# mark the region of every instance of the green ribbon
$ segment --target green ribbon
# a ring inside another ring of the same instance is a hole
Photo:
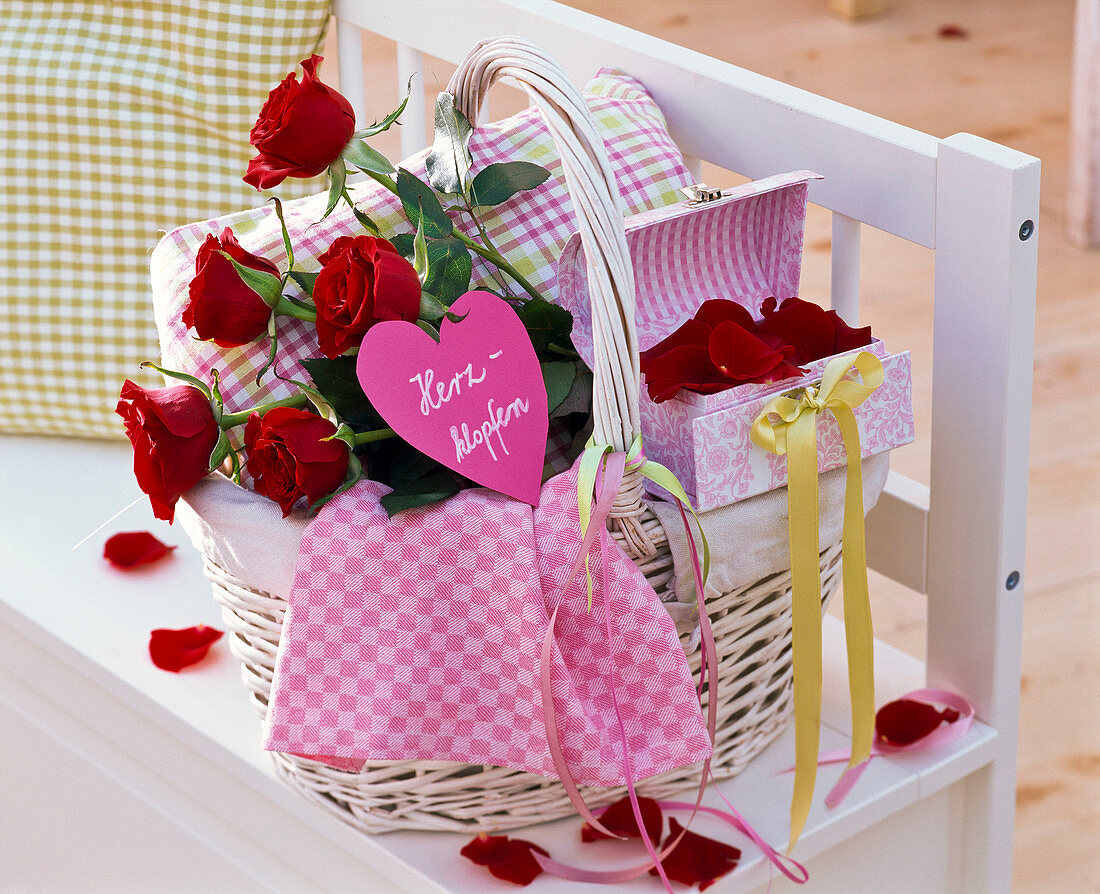
[[[626,454],[626,470],[640,469],[642,476],[665,490],[681,503],[695,518],[702,544],[702,580],[706,582],[710,564],[710,549],[700,521],[685,490],[673,473],[664,466],[645,457],[640,433],[634,439]],[[592,498],[603,457],[615,449],[609,445],[599,445],[590,440],[582,453],[578,473],[578,506],[582,540],[586,534],[591,516]],[[585,562],[588,592],[588,605],[591,610],[593,587],[587,556]]]

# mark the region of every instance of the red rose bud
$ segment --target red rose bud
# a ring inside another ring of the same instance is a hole
[[[150,633],[149,650],[150,658],[157,667],[165,671],[177,672],[202,660],[207,654],[212,644],[223,636],[223,632],[205,625],[199,625],[195,627],[175,630],[171,629],[156,629]]]
[[[195,387],[187,385],[149,390],[125,380],[115,412],[123,418],[127,436],[134,447],[134,471],[139,486],[149,497],[156,518],[171,522],[174,517],[174,507],[179,498],[209,472],[211,454],[218,443],[220,432],[207,397]]]
[[[421,290],[420,280],[414,268],[387,240],[364,235],[355,237],[339,236],[320,257],[322,267],[314,283],[313,298],[317,313],[316,325],[320,350],[332,360],[350,348],[358,346],[367,330],[377,322],[399,320],[413,322],[419,317]]]
[[[129,569],[158,561],[176,547],[165,544],[148,532],[122,532],[112,535],[104,544],[104,557],[114,566],[121,569]]]
[[[301,63],[303,77],[300,84],[292,72],[271,91],[250,133],[250,141],[259,154],[250,161],[244,181],[258,189],[268,189],[281,183],[286,177],[307,178],[320,174],[338,158],[352,137],[355,127],[354,111],[346,98],[316,78],[316,69],[324,58],[315,54]]]
[[[336,427],[323,418],[299,409],[281,407],[269,410],[262,416],[256,411],[249,416],[244,435],[247,454],[247,470],[252,477],[255,491],[279,504],[285,517],[289,515],[295,503],[304,496],[310,505],[333,492],[343,483],[349,462],[349,449],[342,440],[323,440],[335,434]]]
[[[460,854],[478,865],[486,866],[493,876],[520,886],[528,885],[543,871],[531,852],[536,851],[549,858],[549,853],[542,848],[526,840],[482,834],[469,842],[461,849]]]
[[[276,264],[248,252],[240,246],[230,228],[225,228],[219,238],[210,233],[196,254],[196,274],[189,286],[189,302],[182,314],[183,324],[194,330],[200,339],[211,340],[220,347],[226,348],[245,345],[266,334],[272,310],[259,295],[245,284],[230,260],[220,253],[224,252],[243,266],[279,277],[280,273]]]

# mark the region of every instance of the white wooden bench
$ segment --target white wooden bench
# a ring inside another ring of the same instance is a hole
[[[927,667],[881,644],[878,648],[878,702],[927,683],[963,692],[976,704],[980,721],[964,741],[932,754],[876,760],[841,809],[815,808],[795,854],[808,862],[814,891],[1008,891],[1010,887],[1035,281],[1039,162],[966,133],[940,140],[545,0],[410,0],[393,5],[337,0],[342,84],[361,83],[360,27],[399,43],[399,80],[420,68],[424,53],[455,63],[477,39],[497,33],[524,33],[545,45],[579,83],[604,64],[617,66],[644,81],[664,109],[673,135],[687,154],[753,178],[798,168],[822,172],[809,197],[833,212],[833,303],[852,323],[858,318],[861,222],[935,250],[934,366],[930,487],[893,475],[869,523],[872,565],[928,597]],[[279,783],[259,745],[259,730],[227,653],[179,677],[155,670],[144,653],[150,628],[220,622],[196,557],[177,528],[166,537],[183,545],[167,565],[130,575],[112,572],[98,555],[108,531],[154,527],[146,507],[135,508],[78,551],[71,546],[135,495],[128,445],[0,437],[0,710],[4,832],[0,837],[0,878],[17,888],[160,887],[189,890],[327,890],[472,892],[491,889],[487,875],[458,856],[462,837],[421,832],[362,837]],[[789,732],[722,790],[776,846],[785,840],[791,779],[774,774],[792,761]],[[844,744],[847,712],[839,631],[829,623],[823,749]],[[747,841],[742,865],[714,891],[750,891],[766,886],[769,868]],[[568,860],[576,823],[557,823],[531,835]],[[413,103],[402,133],[408,151],[424,146],[423,107]],[[539,891],[587,891],[545,877],[536,882]],[[840,769],[825,768],[818,783],[819,799]],[[657,890],[647,876],[621,890]]]

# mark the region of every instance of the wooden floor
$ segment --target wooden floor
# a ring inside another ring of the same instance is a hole
[[[1031,453],[1019,774],[1015,862],[1017,892],[1100,892],[1100,574],[1100,341],[1100,254],[1069,245],[1063,235],[1073,0],[893,0],[888,14],[853,24],[828,15],[825,0],[570,0],[579,8],[941,137],[965,130],[1040,157],[1043,164],[1035,382]],[[932,279],[932,253],[864,227],[862,284],[863,318],[892,348],[913,350],[919,440],[894,454],[895,469],[927,481]],[[873,582],[876,634],[918,656],[925,649],[922,600],[880,577]],[[823,211],[810,209],[802,297],[827,300],[830,222]],[[443,66],[426,78],[431,93],[445,82],[450,70]],[[957,25],[966,37],[939,37],[943,25]],[[708,183],[726,186],[722,173],[707,171]],[[392,50],[376,63],[392,67]]]

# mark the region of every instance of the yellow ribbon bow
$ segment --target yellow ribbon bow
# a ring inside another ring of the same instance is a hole
[[[819,558],[817,415],[830,410],[838,423],[846,453],[847,471],[842,543],[844,611],[852,718],[852,748],[848,771],[869,758],[874,726],[873,638],[867,581],[859,433],[853,409],[865,401],[885,379],[880,359],[866,351],[834,359],[826,366],[820,386],[807,386],[794,396],[782,395],[769,401],[754,422],[749,435],[754,443],[771,453],[788,456],[789,529],[792,583],[793,674],[796,750],[794,790],[792,798],[790,848],[795,844],[806,822],[813,796],[819,746],[822,674],[821,613],[821,578]],[[844,378],[852,368],[859,372],[862,382]]]

